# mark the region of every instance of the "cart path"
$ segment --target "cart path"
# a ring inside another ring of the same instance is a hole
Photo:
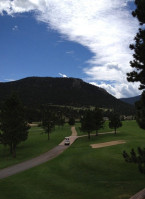
[[[78,137],[77,132],[74,126],[70,128],[72,132],[71,136],[69,136],[70,140],[70,145],[68,146],[67,147],[64,143],[64,140],[57,146],[45,153],[39,156],[29,160],[14,165],[0,170],[0,179],[2,179],[13,175],[26,170],[32,168],[48,161],[56,157],[66,150],[74,141],[78,138],[87,136],[88,135],[79,136]],[[98,133],[101,135],[111,133],[112,135],[112,132],[108,132],[104,133]]]
[[[74,125],[73,127],[72,125],[71,130],[72,134],[73,135],[69,136],[70,141],[70,145],[80,136],[77,136],[77,132]],[[65,140],[64,140],[58,145],[63,146],[64,146]]]
[[[45,153],[39,156],[29,160],[23,162],[6,168],[0,170],[0,179],[2,179],[10,176],[15,174],[26,170],[39,165],[48,161],[56,157],[69,147],[64,145],[64,141],[57,146]],[[70,146],[77,138],[77,133],[74,126],[73,128],[72,126],[71,130],[72,132],[72,136],[70,136]]]
[[[135,196],[133,196],[129,199],[145,199],[145,189],[142,190],[134,195]]]

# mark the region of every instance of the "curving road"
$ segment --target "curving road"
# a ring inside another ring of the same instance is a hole
[[[37,166],[50,160],[56,157],[69,147],[64,145],[64,141],[62,141],[59,145],[47,152],[37,157],[26,161],[12,166],[7,168],[3,169],[0,170],[0,179],[2,179],[10,176],[20,172],[31,168]],[[71,128],[72,134],[70,137],[70,146],[77,138],[77,133],[74,126]]]

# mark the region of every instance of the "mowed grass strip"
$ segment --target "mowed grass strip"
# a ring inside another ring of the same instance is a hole
[[[10,177],[6,179],[0,180],[0,194],[2,199],[34,199],[63,199],[65,198],[74,199],[128,199],[137,192],[145,187],[145,177],[139,173],[136,165],[132,164],[127,164],[122,157],[122,151],[125,150],[129,152],[132,148],[137,148],[137,146],[145,147],[145,132],[138,127],[135,121],[127,121],[123,123],[123,127],[119,129],[119,133],[117,135],[111,134],[106,135],[92,136],[90,140],[86,137],[80,138],[62,154],[56,158],[42,165]],[[113,146],[110,146],[98,149],[92,149],[89,144],[111,141],[113,140],[126,140],[125,144]]]
[[[0,169],[4,168],[17,163],[30,159],[39,155],[43,153],[48,151],[57,145],[63,140],[65,136],[70,136],[71,134],[71,129],[69,125],[67,123],[64,127],[60,127],[56,126],[54,131],[50,134],[50,140],[48,140],[47,135],[41,127],[31,127],[30,131],[29,129],[29,134],[28,139],[24,142],[20,143],[17,147],[16,152],[16,158],[11,157],[9,150],[9,147],[7,146],[0,145]]]

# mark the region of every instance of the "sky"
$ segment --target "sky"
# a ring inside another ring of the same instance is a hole
[[[80,78],[89,83],[106,89],[109,93],[118,98],[138,96],[142,91],[138,91],[139,83],[129,83],[126,79],[126,73],[132,71],[129,63],[132,59],[133,52],[129,49],[129,45],[134,42],[134,38],[139,28],[139,24],[136,18],[133,18],[131,12],[135,9],[134,0],[0,0],[0,82],[14,81],[22,78],[34,76],[47,77],[59,77],[70,78],[68,77]]]

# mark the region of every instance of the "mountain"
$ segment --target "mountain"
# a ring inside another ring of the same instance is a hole
[[[134,105],[136,101],[139,101],[141,97],[141,95],[137,96],[128,98],[120,98],[120,100],[126,103]]]
[[[16,92],[19,96],[25,106],[37,108],[44,104],[60,105],[79,106],[94,106],[106,108],[114,109],[123,113],[128,112],[132,113],[134,111],[132,106],[125,103],[117,99],[111,95],[103,89],[87,83],[80,79],[72,78],[62,78],[42,77],[30,77],[11,82],[0,82],[0,102],[11,95],[11,93]]]

